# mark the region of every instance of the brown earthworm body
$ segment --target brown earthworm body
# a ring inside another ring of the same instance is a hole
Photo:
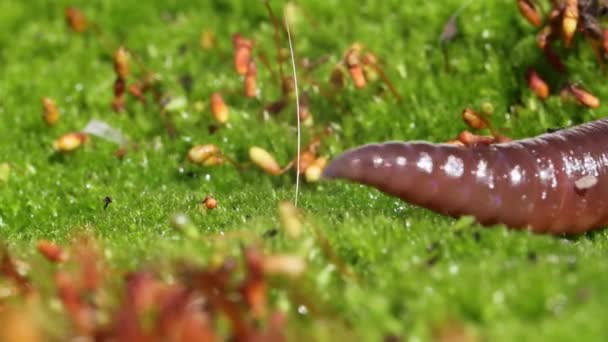
[[[470,147],[463,147],[447,144],[433,144],[425,142],[389,142],[381,144],[370,144],[347,151],[331,162],[324,172],[324,178],[342,178],[374,187],[408,202],[454,217],[472,214],[483,226],[501,223],[513,228],[526,228],[538,233],[571,234],[585,232],[608,224],[608,118],[532,138],[492,145],[481,145]]]

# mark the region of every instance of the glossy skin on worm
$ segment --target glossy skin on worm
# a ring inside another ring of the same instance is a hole
[[[608,225],[608,119],[602,119],[541,136],[501,144],[464,147],[446,144],[433,144],[425,142],[389,142],[381,144],[370,144],[350,150],[334,159],[324,171],[324,178],[340,178],[372,186],[386,193],[442,214],[453,216],[472,215],[482,224],[489,225],[501,223],[513,228],[526,228],[538,233],[571,234],[585,232]],[[591,179],[590,187],[581,187],[579,181],[583,179]]]

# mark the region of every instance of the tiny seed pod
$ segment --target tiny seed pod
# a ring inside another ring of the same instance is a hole
[[[300,96],[299,101],[299,121],[302,122],[306,122],[307,120],[312,118],[310,111],[310,105],[309,97],[307,92],[303,92]]]
[[[79,290],[73,277],[67,270],[58,270],[54,275],[54,283],[58,296],[67,312],[76,323],[88,328],[87,323],[83,320],[87,317],[82,314],[85,310],[83,301],[80,296]]]
[[[575,85],[569,85],[568,89],[578,102],[583,105],[590,108],[596,108],[600,106],[600,100],[596,97],[584,89],[579,86]]]
[[[59,111],[55,103],[52,99],[47,97],[42,98],[43,110],[43,118],[46,124],[50,126],[54,125],[58,122],[60,115]]]
[[[203,101],[196,101],[195,103],[194,101],[193,107],[195,111],[200,113],[201,112],[205,109],[206,105]]]
[[[127,50],[123,47],[119,47],[116,51],[113,57],[114,69],[116,74],[119,78],[126,79],[129,73],[129,56]]]
[[[288,201],[284,201],[279,204],[279,217],[283,228],[286,232],[288,236],[295,239],[299,237],[301,233],[302,229],[302,222],[300,218],[300,213],[293,203]]]
[[[377,69],[378,65],[377,57],[373,54],[371,52],[367,52],[362,56],[361,61],[363,67],[365,79],[368,81],[374,82],[378,80],[380,76]]]
[[[369,52],[368,52],[364,54],[361,60],[362,63],[367,65],[371,65],[374,66],[378,64],[378,59],[373,53]]]
[[[560,72],[564,72],[566,70],[566,66],[565,65],[558,54],[549,46],[548,46],[544,49],[544,53],[546,58],[554,69]]]
[[[306,181],[311,183],[319,181],[323,172],[328,161],[326,157],[318,157],[306,170],[305,175]]]
[[[128,90],[131,95],[141,102],[144,103],[146,102],[141,83],[137,82],[130,85],[129,84]]]
[[[216,92],[211,95],[211,108],[214,119],[219,123],[223,124],[227,122],[229,118],[229,110],[222,97],[220,93]]]
[[[141,88],[144,93],[149,92],[147,91],[152,91],[155,93],[162,87],[160,79],[158,75],[152,72],[147,72],[138,80],[141,84]]]
[[[459,141],[466,146],[488,145],[492,144],[496,142],[495,138],[491,136],[486,136],[476,135],[468,131],[463,131],[459,134],[458,139]]]
[[[125,103],[124,96],[117,96],[119,97],[114,97],[112,101],[112,107],[115,112],[120,112],[124,111],[125,107]]]
[[[549,23],[554,25],[559,26],[559,22],[561,18],[563,10],[563,6],[555,6],[549,11],[548,16],[548,21]]]
[[[289,255],[283,254],[281,255],[272,255],[264,257],[263,262],[263,269],[266,274],[276,274],[283,275],[291,277],[296,277],[302,275],[306,269],[307,264],[304,258],[300,256],[296,255]]]
[[[564,103],[572,101],[574,101],[574,97],[568,86],[565,87],[561,89],[559,94],[562,102]]]
[[[280,48],[278,51],[277,55],[277,60],[282,63],[290,59],[291,53],[289,49],[285,48]]]
[[[362,64],[363,74],[364,72],[364,78],[365,78],[367,82],[374,82],[378,81],[380,77],[376,68],[376,67],[371,66],[364,64]]]
[[[65,18],[68,25],[74,32],[80,33],[85,31],[87,27],[87,21],[85,16],[79,9],[70,6],[65,9]]]
[[[125,79],[121,77],[117,77],[114,83],[114,87],[113,88],[115,97],[120,97],[124,95],[126,86]]]
[[[451,41],[453,41],[459,32],[457,22],[460,12],[456,11],[449,17],[448,21],[444,25],[441,33],[439,37],[439,41],[442,45],[445,53],[445,45]]]
[[[256,82],[257,72],[257,68],[255,63],[252,59],[249,63],[244,81],[244,93],[246,97],[250,98],[254,98],[257,94],[257,87]]]
[[[68,256],[66,251],[56,244],[50,241],[44,240],[40,240],[37,244],[37,250],[46,258],[50,261],[55,263],[59,263],[63,262],[67,260]]]
[[[363,72],[366,81],[373,82],[377,81],[381,77],[378,73],[378,60],[374,54],[370,52],[366,52],[361,58],[361,64],[363,68]]]
[[[123,160],[127,152],[127,149],[123,147],[119,147],[114,153],[114,154],[119,160]]]
[[[498,144],[503,143],[505,143],[513,141],[514,140],[510,137],[499,134],[495,134],[493,138],[494,138],[494,143]]]
[[[299,23],[303,21],[304,14],[302,9],[293,1],[287,1],[283,9],[283,15],[285,19],[286,24],[290,27],[297,27]]]
[[[338,90],[343,88],[345,83],[343,66],[338,64],[334,68],[331,73],[330,78],[330,82],[333,86],[334,88]]]
[[[319,167],[322,172],[324,170],[328,162],[328,158],[326,157],[318,157],[313,164],[313,166]]]
[[[73,133],[68,133],[60,137],[52,143],[54,148],[58,152],[69,152],[77,149],[88,140],[88,135],[84,133],[78,132],[71,132]]]
[[[202,203],[207,209],[212,210],[216,208],[218,203],[216,199],[212,196],[211,195],[207,195],[203,200]]]
[[[214,166],[223,164],[225,160],[224,159],[223,157],[217,155],[213,155],[204,160],[202,164],[204,166]]]
[[[453,145],[455,146],[462,147],[467,146],[459,139],[453,139],[445,142],[447,144]]]
[[[292,98],[295,94],[295,87],[294,78],[291,76],[286,76],[282,79],[281,86],[282,92],[285,97],[288,97]]]
[[[254,146],[249,149],[249,156],[252,162],[260,168],[266,172],[273,175],[281,175],[282,171],[278,163],[270,153],[263,149],[256,146]]]
[[[300,173],[303,174],[314,162],[316,158],[315,153],[314,153],[310,151],[302,151],[300,155],[299,161],[299,165]]]
[[[528,0],[517,0],[517,4],[520,12],[527,20],[531,24],[536,27],[541,27],[541,18],[537,10],[532,2]]]
[[[251,57],[251,53],[253,46],[253,41],[245,38],[239,34],[234,34],[232,38],[233,43],[234,55],[234,63],[235,69],[239,75],[246,75],[247,71]]]
[[[537,43],[540,49],[545,49],[547,46],[553,33],[553,30],[551,25],[547,25],[538,33],[537,38]]]
[[[310,115],[306,116],[302,122],[302,125],[305,127],[312,127],[314,124],[314,120],[312,116]]]
[[[282,98],[278,100],[270,103],[266,105],[263,109],[264,116],[265,115],[272,115],[277,114],[284,110],[285,108],[288,104],[288,99],[284,98]]]
[[[578,24],[579,17],[578,4],[578,0],[566,0],[566,2],[563,14],[562,28],[564,40],[567,47],[571,46],[572,40],[577,28]]]
[[[202,31],[200,37],[200,44],[201,48],[208,50],[208,49],[212,49],[215,45],[215,35],[213,31],[208,29]]]
[[[492,103],[486,101],[481,104],[481,108],[483,113],[487,115],[489,115],[493,114],[494,110],[494,107]]]
[[[221,153],[220,149],[216,145],[210,144],[206,144],[204,145],[197,145],[191,148],[188,153],[187,158],[189,161],[195,164],[203,164],[212,157],[218,157]]]
[[[352,49],[346,54],[345,61],[350,75],[356,88],[362,88],[366,86],[366,81],[363,69],[359,60],[359,53],[356,49]]]
[[[355,42],[351,44],[349,48],[349,51],[354,51],[359,55],[360,55],[362,51],[363,51],[365,47],[364,46],[361,42]]]
[[[465,108],[462,113],[462,117],[466,124],[470,127],[474,129],[478,129],[478,130],[486,128],[487,125],[483,118],[480,115],[470,108]]]
[[[544,100],[548,98],[550,94],[549,88],[547,84],[538,74],[533,68],[529,68],[526,73],[527,82],[529,87],[539,99]]]
[[[266,315],[267,308],[266,304],[267,300],[267,287],[266,280],[263,275],[263,255],[256,247],[248,247],[243,250],[244,260],[244,265],[246,270],[247,276],[241,284],[239,290],[244,301],[249,308],[252,316],[256,319],[260,319]]]

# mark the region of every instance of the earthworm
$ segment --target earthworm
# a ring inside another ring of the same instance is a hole
[[[528,229],[538,233],[573,234],[589,231],[608,224],[608,118],[530,138],[490,145],[480,145],[465,147],[442,143],[436,144],[420,141],[371,144],[349,150],[333,160],[324,171],[324,178],[340,178],[371,186],[410,203],[453,217],[470,215],[483,225],[503,224],[509,227]]]

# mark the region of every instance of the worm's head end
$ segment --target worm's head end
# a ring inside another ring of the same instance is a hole
[[[322,174],[322,179],[326,180],[331,179],[347,179],[353,181],[359,181],[363,177],[364,165],[366,161],[366,150],[369,148],[363,147],[352,149],[338,156],[329,163]]]
[[[340,178],[340,167],[336,160],[332,160],[325,168],[322,174],[321,179],[324,180],[330,180]]]

